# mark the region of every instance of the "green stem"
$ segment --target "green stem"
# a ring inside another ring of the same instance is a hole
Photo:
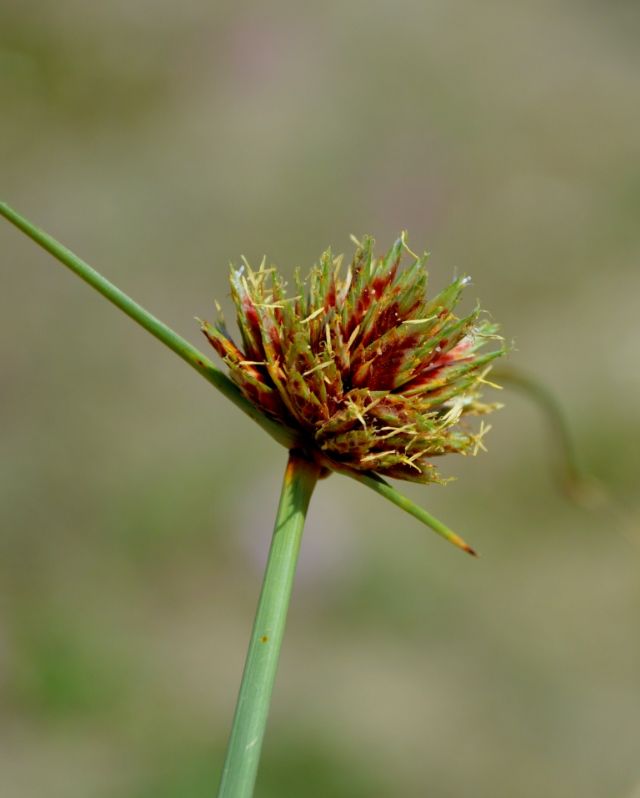
[[[23,217],[5,203],[0,202],[0,214],[126,314],[177,354],[281,444],[288,448],[294,445],[293,434],[281,425],[263,416],[257,408],[243,396],[237,386],[204,355],[191,344],[146,310],[62,244]]]
[[[320,471],[318,466],[291,451],[285,473],[273,536],[236,707],[218,798],[249,798],[253,793],[261,749],[284,630],[307,508]]]
[[[493,368],[491,376],[498,382],[509,384],[531,398],[541,409],[549,424],[553,443],[557,446],[561,484],[570,497],[580,502],[588,502],[596,490],[595,483],[584,473],[577,456],[568,421],[561,405],[552,391],[534,377],[516,369],[507,367]]]

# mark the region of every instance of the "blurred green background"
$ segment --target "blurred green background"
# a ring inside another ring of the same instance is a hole
[[[505,410],[493,417],[487,455],[441,464],[458,481],[446,488],[409,486],[410,495],[465,535],[483,554],[478,562],[464,556],[365,489],[335,476],[320,485],[312,504],[256,796],[408,797],[631,798],[640,790],[640,532],[638,528],[640,240],[640,6],[634,2],[331,2],[316,5],[147,0],[102,3],[5,0],[0,7],[0,196],[56,236],[181,333],[205,348],[193,317],[213,318],[215,296],[229,312],[227,265],[243,254],[255,262],[265,253],[286,271],[311,265],[326,246],[350,253],[349,234],[373,233],[383,249],[406,227],[414,249],[430,249],[433,285],[443,285],[457,269],[473,275],[468,303],[479,297],[516,345],[510,363],[531,370],[553,387],[567,409],[582,459],[608,485],[622,511],[574,508],[560,494],[552,468],[554,448],[539,414],[520,395],[504,391]],[[0,305],[0,795],[15,798],[201,798],[215,793],[284,466],[284,452],[170,353],[3,221]]]

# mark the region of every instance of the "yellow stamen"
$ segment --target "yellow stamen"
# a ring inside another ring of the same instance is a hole
[[[407,230],[401,232],[401,241],[403,246],[405,250],[417,260],[419,260],[419,256],[409,248],[406,238],[407,236]]]
[[[394,449],[385,451],[371,454],[361,458],[359,462],[364,462],[369,461],[383,457],[389,455],[396,454],[396,451]]]
[[[353,331],[346,345],[346,350],[348,351],[354,342],[360,329],[359,323]]]
[[[320,307],[322,308],[319,308],[307,317],[303,319],[301,323],[307,323],[318,316],[324,312],[324,307]]]
[[[327,344],[326,348],[329,355],[333,357],[333,351],[332,347],[329,323],[325,323],[325,328],[326,344]]]
[[[351,402],[350,404],[356,417],[362,425],[365,431],[367,430],[366,422],[363,415],[355,403]]]
[[[435,320],[438,317],[432,316],[422,319],[411,319],[402,321],[402,324],[421,324]]]
[[[327,368],[332,365],[333,361],[327,361],[327,362],[319,364],[308,370],[304,372],[302,376],[307,376],[319,370]]]

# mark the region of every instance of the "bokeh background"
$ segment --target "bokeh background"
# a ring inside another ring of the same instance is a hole
[[[517,393],[503,391],[504,410],[494,417],[486,455],[442,463],[455,484],[406,491],[470,539],[483,556],[473,562],[362,487],[334,477],[321,484],[312,504],[256,796],[375,798],[408,797],[629,798],[640,794],[640,549],[638,544],[640,235],[640,9],[637,3],[566,0],[294,3],[4,0],[0,6],[0,196],[55,235],[181,333],[204,347],[193,316],[212,318],[214,296],[229,310],[226,269],[243,254],[255,262],[265,253],[286,271],[311,265],[326,246],[350,252],[349,234],[373,233],[383,249],[406,227],[414,249],[429,248],[434,287],[461,271],[473,274],[468,303],[479,297],[516,345],[510,362],[541,377],[562,399],[584,464],[610,491],[614,504],[587,509],[571,505],[558,489],[552,439],[536,409]],[[181,362],[7,224],[0,224],[0,318],[0,794],[12,798],[198,798],[215,793],[285,461],[284,452]]]

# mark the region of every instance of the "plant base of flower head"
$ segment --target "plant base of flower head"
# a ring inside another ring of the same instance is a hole
[[[363,472],[424,483],[442,482],[433,460],[447,453],[476,454],[489,426],[471,427],[469,417],[484,415],[499,406],[481,402],[480,391],[493,360],[505,352],[502,345],[484,352],[485,345],[500,341],[496,325],[484,317],[479,307],[461,318],[453,313],[470,278],[458,277],[432,299],[427,296],[427,254],[419,257],[410,250],[403,234],[383,257],[374,257],[372,237],[365,237],[357,247],[351,263],[343,271],[341,258],[326,250],[304,281],[296,270],[293,295],[287,296],[287,285],[276,269],[263,262],[256,271],[247,263],[231,272],[231,294],[235,307],[241,342],[233,342],[220,313],[217,324],[202,323],[203,332],[229,368],[230,377],[263,414],[289,429],[300,448],[328,470]]]

